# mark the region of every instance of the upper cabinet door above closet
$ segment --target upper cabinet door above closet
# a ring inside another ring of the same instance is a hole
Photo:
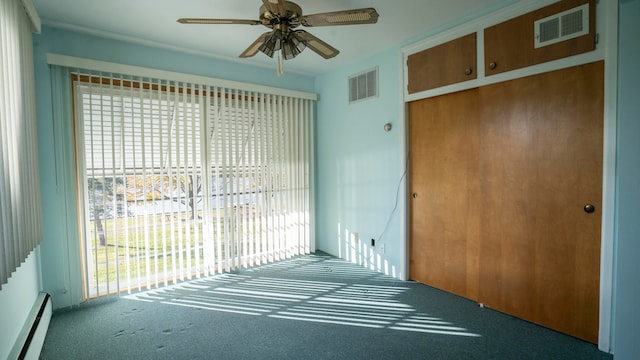
[[[596,46],[595,0],[564,0],[540,9],[484,29],[485,69],[486,76],[492,75],[571,56],[595,50]]]
[[[477,78],[476,63],[476,32],[462,37],[408,56],[407,62],[408,74],[408,93],[411,94]]]

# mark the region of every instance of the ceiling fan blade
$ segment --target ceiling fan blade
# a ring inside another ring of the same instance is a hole
[[[252,56],[256,55],[257,52],[260,51],[261,46],[266,42],[271,33],[272,32],[266,32],[259,37],[245,50],[241,53],[239,57],[244,58],[252,57]]]
[[[306,46],[324,58],[329,59],[334,57],[339,54],[339,50],[336,49],[330,45],[311,34],[303,30],[296,30],[294,32],[298,39],[306,44]]]
[[[262,24],[260,20],[252,20],[230,19],[220,19],[198,18],[180,18],[176,21],[183,24],[237,24],[254,25],[258,25]]]
[[[267,10],[274,14],[276,14],[284,16],[286,14],[285,3],[284,5],[284,0],[263,0],[264,5]]]
[[[302,17],[301,22],[302,25],[310,27],[315,26],[349,25],[362,24],[371,24],[377,22],[379,15],[374,8],[364,8],[360,9],[357,9],[333,12],[322,13],[307,15]]]

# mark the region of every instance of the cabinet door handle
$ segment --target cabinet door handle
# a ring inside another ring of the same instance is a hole
[[[464,73],[468,76],[472,74],[473,72],[472,68],[468,67],[470,68],[466,68]]]
[[[418,197],[418,195],[415,191],[412,195],[412,196],[414,199]]]
[[[497,65],[497,63],[495,62],[490,62],[488,66],[490,67],[488,68],[492,70],[496,69]]]

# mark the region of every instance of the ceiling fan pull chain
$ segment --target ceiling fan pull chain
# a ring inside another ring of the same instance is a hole
[[[284,74],[284,62],[283,60],[282,53],[281,50],[278,54],[277,74],[279,77]]]

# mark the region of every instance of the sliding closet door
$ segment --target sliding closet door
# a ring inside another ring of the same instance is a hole
[[[474,90],[423,100],[410,105],[411,153],[411,191],[416,194],[411,203],[411,277],[416,280],[478,301],[490,307],[589,341],[596,342],[598,329],[600,236],[601,226],[603,107],[603,64],[599,62],[487,86]]]
[[[476,89],[409,103],[411,160],[410,181],[411,185],[410,272],[412,279],[459,295],[475,299],[478,291],[479,216],[481,201],[479,197],[479,142],[478,93]]]
[[[603,121],[603,65],[599,62],[484,87],[480,93],[483,115],[481,159],[483,210],[480,214],[483,240],[480,255],[480,301],[489,306],[592,342],[597,342],[599,294],[599,268],[601,225]],[[589,214],[584,208],[591,204],[595,210]]]

